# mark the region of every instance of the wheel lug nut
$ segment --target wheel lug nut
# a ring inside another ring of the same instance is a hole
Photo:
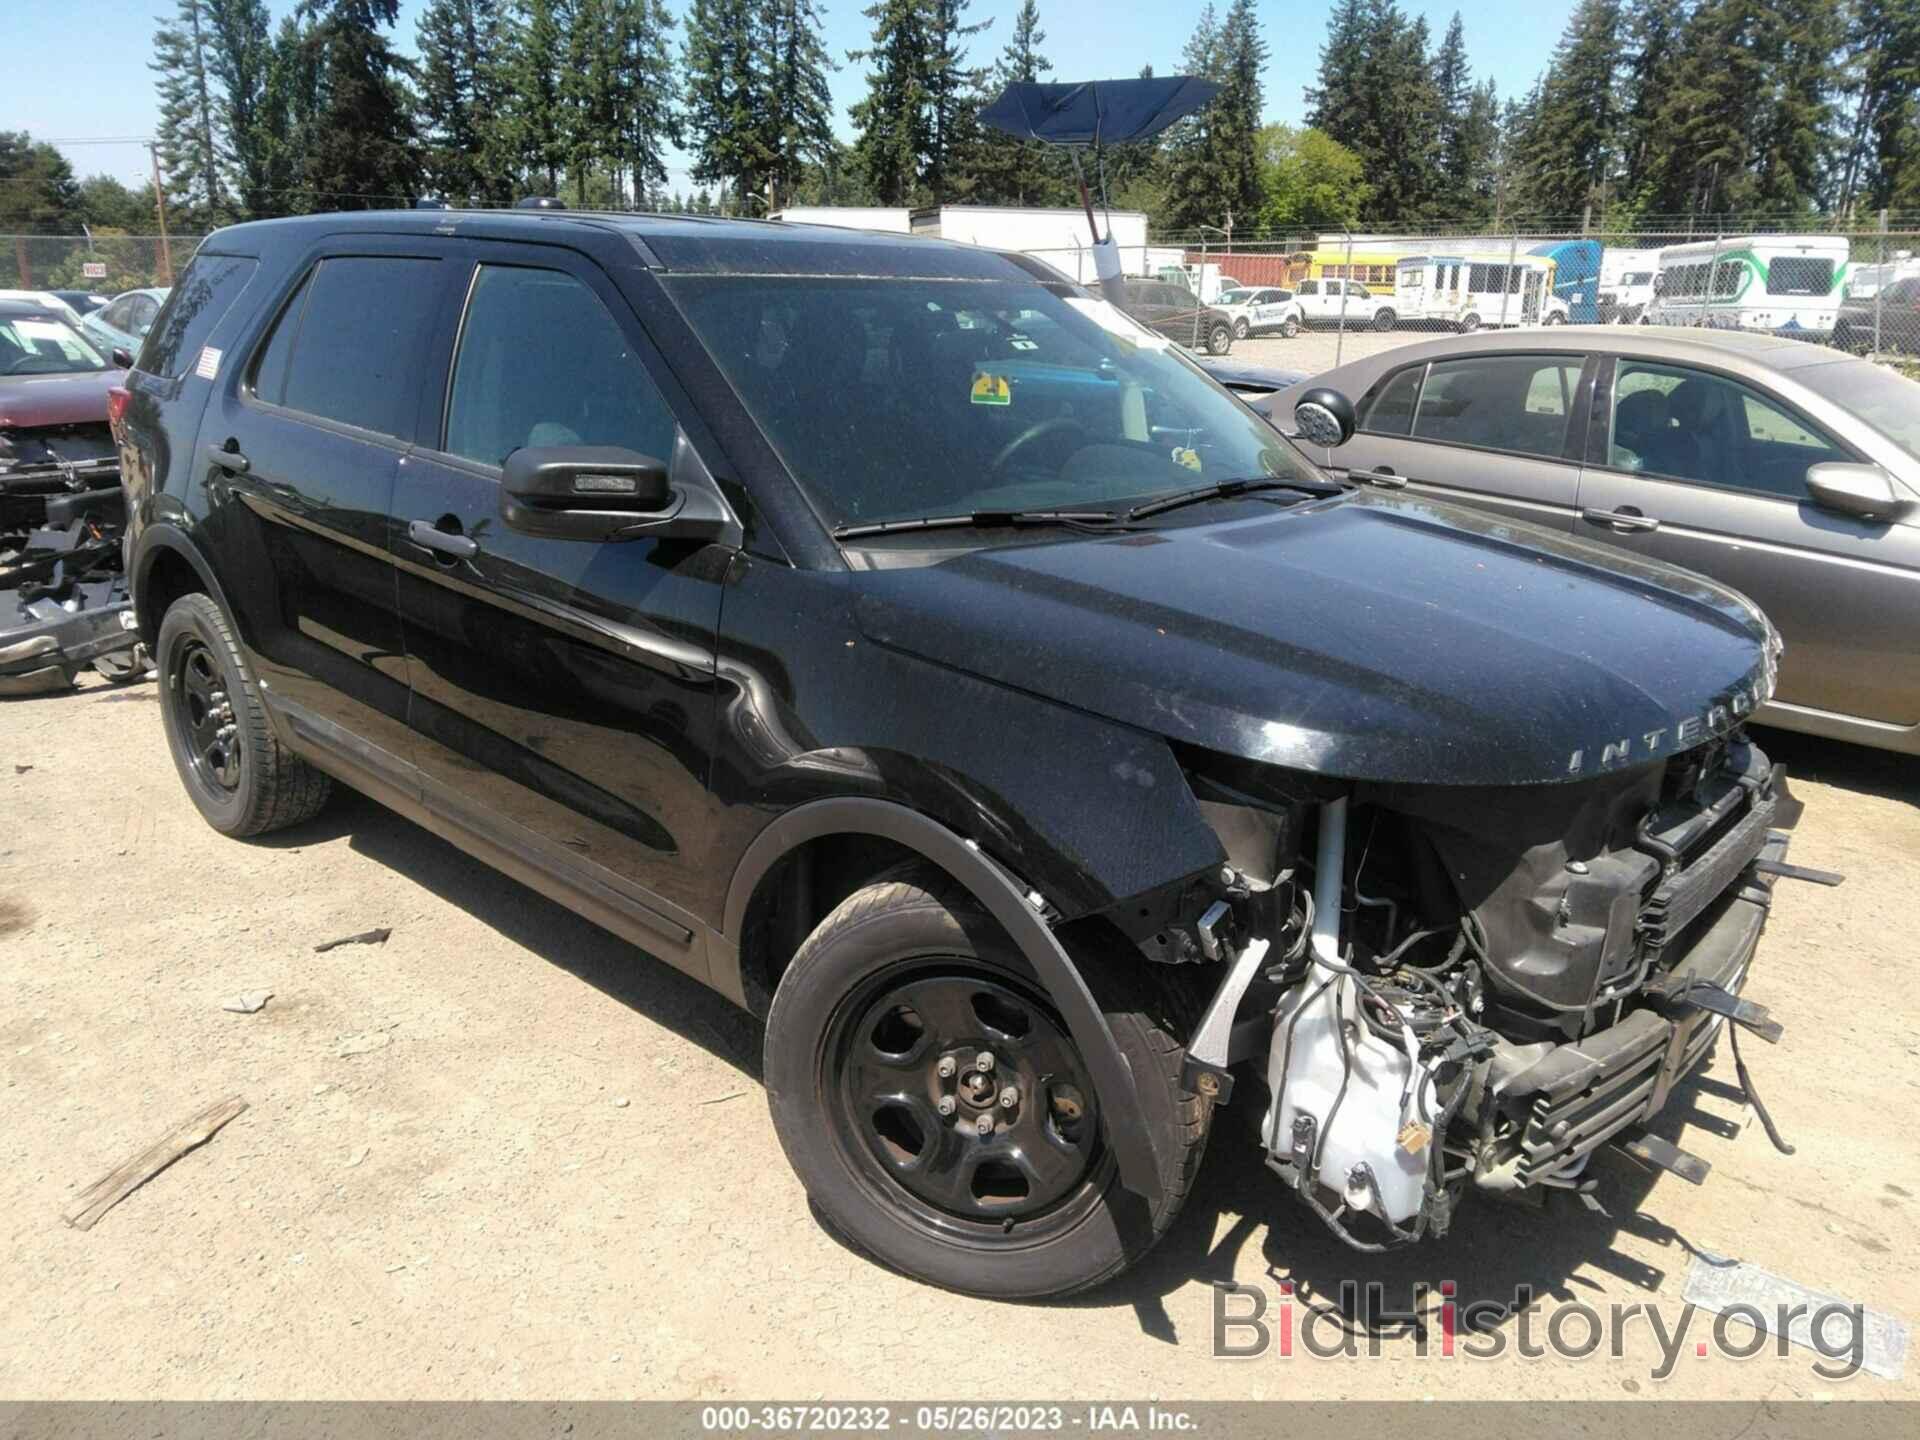
[[[942,1116],[950,1116],[954,1114],[956,1107],[956,1102],[952,1096],[944,1096],[939,1099],[937,1107],[939,1112]]]
[[[937,1073],[941,1079],[950,1079],[955,1075],[957,1068],[956,1061],[951,1057],[944,1057],[938,1062]]]
[[[975,1062],[977,1070],[983,1074],[992,1073],[995,1064],[994,1057],[990,1052],[983,1051],[978,1054]]]
[[[975,1122],[976,1133],[983,1136],[991,1133],[993,1128],[993,1122],[990,1115],[982,1114]]]
[[[1019,1099],[1019,1093],[1016,1087],[1008,1086],[1001,1091],[998,1098],[1000,1107],[1011,1110],[1017,1106]]]

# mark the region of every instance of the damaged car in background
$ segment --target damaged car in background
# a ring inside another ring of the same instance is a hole
[[[126,680],[145,673],[145,660],[135,628],[121,559],[125,509],[109,415],[112,394],[125,372],[72,329],[60,313],[31,301],[0,300],[0,695],[30,694],[68,688],[89,665],[111,679]]]
[[[1749,600],[1705,577],[1435,500],[1335,481],[1301,448],[1348,439],[1353,407],[1328,388],[1290,392],[1293,436],[1275,429],[1148,327],[1029,257],[914,237],[740,221],[519,210],[322,216],[249,224],[209,237],[174,295],[196,295],[189,343],[148,337],[119,426],[140,634],[154,647],[161,721],[188,800],[236,840],[302,822],[348,783],[765,1017],[763,1072],[776,1134],[816,1208],[841,1236],[909,1275],[995,1298],[1065,1294],[1113,1277],[1150,1250],[1186,1201],[1220,1107],[1231,1107],[1285,1191],[1235,1202],[1276,1206],[1276,1234],[1311,1212],[1363,1249],[1443,1234],[1472,1195],[1597,1197],[1589,1163],[1604,1147],[1697,1181],[1708,1166],[1649,1129],[1721,1034],[1778,1039],[1781,1026],[1743,994],[1779,877],[1829,879],[1785,862],[1795,803],[1745,723],[1774,692],[1781,640]],[[1776,994],[1818,1004],[1819,987],[1803,963],[1774,967]]]

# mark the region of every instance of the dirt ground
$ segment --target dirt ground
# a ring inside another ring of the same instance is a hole
[[[1749,992],[1787,1025],[1781,1046],[1747,1045],[1749,1065],[1797,1156],[1774,1154],[1738,1096],[1726,1047],[1667,1114],[1667,1133],[1714,1165],[1705,1187],[1597,1161],[1608,1217],[1575,1207],[1547,1216],[1475,1203],[1446,1240],[1384,1257],[1348,1253],[1259,1166],[1238,1115],[1222,1112],[1199,1189],[1167,1243],[1127,1278],[1072,1303],[996,1306],[894,1277],[842,1247],[817,1223],[780,1153],[758,1083],[758,1026],[715,995],[361,798],[343,794],[319,821],[259,844],[223,841],[197,818],[169,764],[151,682],[114,690],[91,679],[82,692],[0,705],[0,1395],[17,1398],[989,1398],[1917,1397],[1914,1361],[1902,1381],[1821,1379],[1806,1349],[1741,1361],[1686,1352],[1662,1382],[1652,1333],[1636,1327],[1622,1359],[1421,1358],[1406,1325],[1363,1313],[1350,1328],[1380,1341],[1380,1357],[1213,1359],[1210,1280],[1230,1277],[1325,1308],[1346,1279],[1382,1282],[1389,1308],[1404,1308],[1416,1282],[1456,1281],[1461,1304],[1531,1286],[1544,1302],[1653,1303],[1673,1322],[1693,1249],[1737,1257],[1900,1318],[1920,1317],[1913,914],[1920,886],[1920,765],[1864,751],[1771,734],[1808,807],[1792,859],[1848,873],[1837,891],[1784,882]],[[250,1105],[236,1121],[82,1233],[60,1220],[79,1190],[204,1106],[235,1093]],[[379,926],[391,940],[314,953],[315,943]],[[227,1013],[221,1002],[254,988],[274,992],[259,1014]]]

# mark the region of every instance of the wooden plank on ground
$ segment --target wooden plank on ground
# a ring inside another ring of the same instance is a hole
[[[206,1108],[158,1142],[120,1164],[78,1196],[73,1207],[62,1216],[68,1225],[84,1231],[90,1229],[100,1218],[123,1199],[186,1154],[204,1144],[248,1107],[246,1100],[235,1095]]]

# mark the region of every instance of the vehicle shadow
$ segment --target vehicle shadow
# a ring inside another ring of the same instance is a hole
[[[1597,1211],[1570,1194],[1552,1194],[1543,1209],[1468,1193],[1445,1237],[1373,1254],[1349,1248],[1263,1164],[1254,1119],[1218,1112],[1206,1162],[1189,1202],[1163,1243],[1139,1265],[1108,1286],[1054,1303],[1073,1307],[1132,1307],[1143,1333],[1174,1345],[1208,1346],[1212,1335],[1180,1330],[1165,1302],[1192,1283],[1245,1282],[1252,1267],[1272,1313],[1289,1289],[1299,1325],[1313,1311],[1322,1348],[1347,1335],[1360,1352],[1414,1342],[1435,1343],[1443,1283],[1463,1317],[1470,1305],[1509,1307],[1537,1301],[1642,1299],[1662,1290],[1696,1253],[1719,1259],[1663,1219],[1649,1200],[1659,1174],[1604,1146],[1586,1172],[1597,1181]],[[1715,1145],[1739,1136],[1736,1123],[1701,1106],[1702,1097],[1738,1101],[1738,1091],[1698,1073],[1677,1087],[1650,1129],[1710,1160]],[[1650,1245],[1660,1256],[1650,1263],[1622,1247],[1628,1238],[1642,1254]],[[1690,1187],[1669,1179],[1666,1194],[1682,1202]],[[1236,1299],[1228,1312],[1246,1314],[1250,1302]],[[1229,1338],[1244,1345],[1252,1332],[1239,1330]],[[1482,1322],[1499,1318],[1485,1307]],[[1247,1249],[1258,1243],[1251,1267]]]
[[[701,983],[496,870],[385,807],[341,786],[324,812],[308,823],[251,843],[295,850],[345,837],[353,851],[400,874],[540,957],[724,1060],[757,1084],[761,1077],[761,1027],[759,1022]],[[369,916],[368,925],[386,923],[379,916]]]
[[[1656,1175],[1605,1149],[1592,1162],[1604,1214],[1562,1195],[1545,1211],[1468,1196],[1446,1237],[1375,1255],[1349,1249],[1263,1165],[1257,1135],[1258,1087],[1249,1085],[1241,1104],[1218,1112],[1206,1159],[1189,1200],[1162,1243],[1126,1275],[1082,1295],[1031,1303],[1078,1308],[1133,1308],[1143,1334],[1177,1345],[1207,1345],[1207,1333],[1181,1333],[1166,1305],[1169,1297],[1193,1285],[1247,1276],[1247,1248],[1257,1242],[1259,1280],[1271,1306],[1289,1284],[1296,1308],[1324,1313],[1323,1338],[1337,1331],[1387,1346],[1415,1339],[1430,1320],[1441,1282],[1451,1280],[1461,1310],[1479,1300],[1510,1306],[1523,1290],[1541,1299],[1656,1292],[1697,1248],[1646,1206]],[[345,838],[353,851],[402,875],[536,955],[705,1049],[760,1084],[762,1024],[707,987],[383,807],[343,787],[327,810],[312,822],[253,843],[292,850]],[[1735,1123],[1701,1107],[1701,1096],[1737,1102],[1738,1094],[1720,1081],[1697,1075],[1677,1087],[1652,1129],[1711,1158],[1713,1146],[1738,1135]],[[1624,1253],[1617,1243],[1624,1236],[1671,1255],[1671,1264],[1652,1264]],[[1427,1319],[1410,1318],[1416,1284],[1428,1287]],[[829,1239],[853,1248],[816,1209],[815,1218]]]
[[[1787,765],[1791,782],[1795,778],[1920,806],[1920,768],[1914,757],[1805,734],[1755,726],[1757,743],[1773,761]]]

